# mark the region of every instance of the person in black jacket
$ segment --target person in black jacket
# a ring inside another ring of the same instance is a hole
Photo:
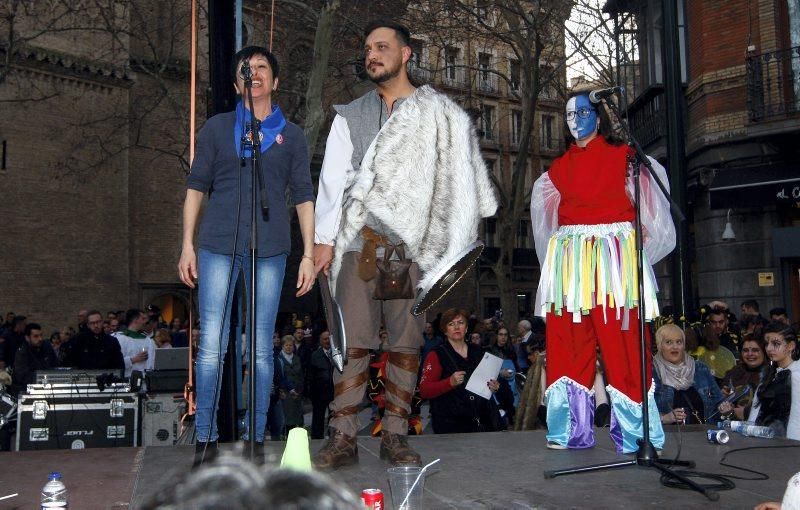
[[[466,383],[481,361],[484,353],[481,348],[464,341],[467,326],[468,314],[464,310],[449,309],[442,316],[441,323],[446,326],[445,332],[446,340],[442,345],[431,351],[425,359],[422,378],[420,384],[420,394],[423,399],[430,399],[433,433],[459,433],[493,431],[501,429],[499,410],[494,395],[488,400],[465,390]],[[492,379],[485,384],[496,394],[500,387],[498,380]]]
[[[334,388],[332,379],[333,373],[333,366],[331,358],[331,352],[330,331],[323,331],[319,338],[320,346],[312,354],[307,372],[307,386],[312,404],[312,418],[311,435],[312,439],[323,439],[326,421],[326,413],[334,395]]]
[[[26,324],[24,332],[25,341],[18,347],[15,357],[12,392],[17,393],[25,390],[28,384],[34,383],[36,378],[36,371],[54,368],[58,365],[56,355],[49,343],[44,342],[41,325],[34,323]]]
[[[103,369],[123,371],[125,367],[124,361],[119,342],[112,336],[103,333],[103,322],[102,315],[99,311],[93,310],[87,313],[87,329],[81,331],[61,347],[65,350],[62,366],[86,370]]]

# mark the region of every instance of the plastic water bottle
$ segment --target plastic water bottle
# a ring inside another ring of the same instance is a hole
[[[737,431],[741,426],[749,424],[748,422],[735,420],[725,420],[717,422],[718,428],[722,428]]]
[[[53,472],[49,474],[48,481],[44,486],[41,492],[41,509],[64,509],[68,508],[68,495],[66,487],[62,480],[61,472]]]
[[[771,439],[775,437],[775,431],[771,427],[765,426],[760,426],[750,423],[743,423],[736,431],[745,436],[753,437],[766,438]]]

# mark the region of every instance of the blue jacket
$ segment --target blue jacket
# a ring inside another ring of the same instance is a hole
[[[695,370],[693,386],[699,394],[704,404],[704,415],[706,418],[715,413],[718,404],[723,398],[721,391],[709,369],[703,362],[695,361]],[[655,385],[654,396],[659,412],[662,414],[669,412],[673,409],[673,404],[675,388],[662,384],[661,380],[657,371],[653,369],[653,376]]]

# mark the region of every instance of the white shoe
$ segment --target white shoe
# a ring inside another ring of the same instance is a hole
[[[546,445],[548,449],[557,450],[566,450],[567,446],[561,444],[554,441],[548,441]]]

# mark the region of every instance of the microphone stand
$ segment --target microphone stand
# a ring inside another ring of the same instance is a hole
[[[717,492],[703,487],[687,477],[664,466],[679,466],[693,468],[696,464],[692,461],[684,461],[659,459],[655,448],[650,440],[649,396],[646,364],[647,360],[646,351],[649,347],[646,342],[645,329],[646,318],[644,292],[643,247],[643,236],[640,209],[641,190],[640,185],[640,165],[646,166],[658,187],[670,203],[672,212],[680,222],[685,221],[685,217],[653,170],[652,165],[638,142],[633,136],[626,122],[622,117],[616,105],[612,101],[604,102],[613,113],[636,154],[633,162],[635,221],[639,302],[639,322],[641,397],[643,437],[636,442],[640,446],[633,459],[622,461],[556,470],[544,471],[544,478],[549,479],[559,476],[633,466],[654,468],[666,477],[677,479],[693,490],[701,493],[713,502],[720,498]]]
[[[248,305],[248,315],[250,327],[249,342],[249,357],[250,375],[248,387],[249,423],[249,445],[248,452],[250,460],[255,460],[256,414],[256,350],[257,336],[256,331],[257,283],[257,242],[258,238],[257,225],[258,216],[257,212],[259,201],[256,197],[256,186],[258,187],[260,199],[260,209],[263,216],[267,219],[269,207],[261,171],[260,148],[260,122],[255,114],[252,90],[252,73],[249,63],[246,58],[242,64],[242,72],[245,88],[245,96],[248,101],[250,116],[251,150],[250,166],[251,170],[251,214],[250,237],[250,299]]]

